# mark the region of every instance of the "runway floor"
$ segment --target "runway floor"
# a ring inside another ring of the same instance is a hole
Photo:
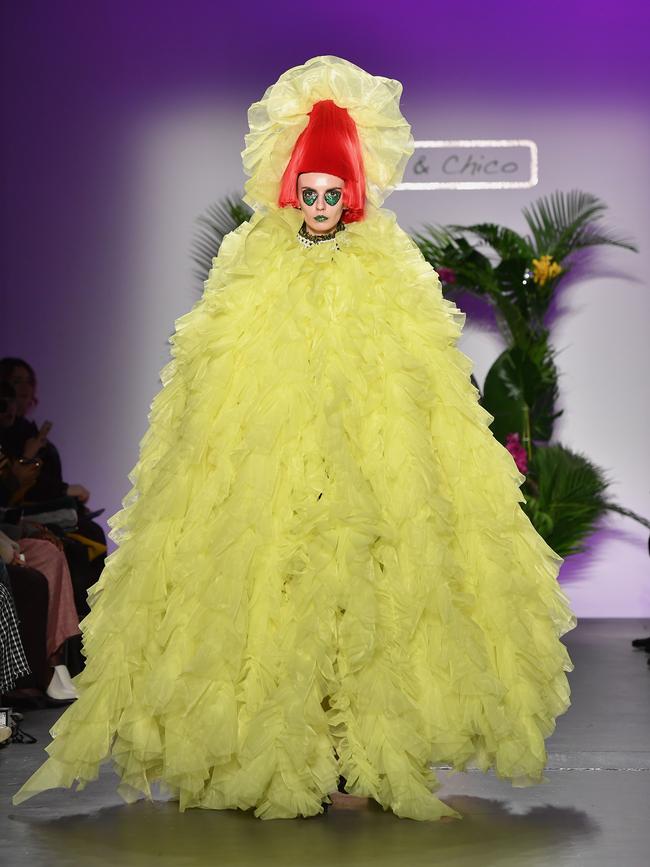
[[[175,803],[141,801],[127,806],[115,792],[116,778],[107,764],[96,782],[77,794],[67,790],[48,791],[14,808],[9,798],[43,759],[49,730],[60,710],[26,711],[23,728],[38,738],[37,745],[13,744],[0,751],[0,832],[2,864],[18,865],[120,865],[126,867],[205,865],[402,865],[408,867],[423,865],[481,865],[625,867],[644,867],[650,860],[650,671],[645,653],[631,648],[632,638],[650,635],[650,620],[583,620],[565,639],[576,668],[570,675],[572,706],[559,720],[555,734],[548,740],[547,784],[522,789],[478,771],[450,775],[445,770],[437,771],[444,786],[438,794],[466,817],[461,821],[430,823],[401,819],[375,805],[365,810],[348,811],[330,807],[330,813],[307,819],[263,821],[241,811],[190,810],[180,814]]]

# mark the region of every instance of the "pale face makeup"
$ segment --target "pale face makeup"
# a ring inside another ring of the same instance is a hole
[[[309,232],[315,235],[333,232],[341,217],[343,209],[343,193],[345,181],[341,178],[330,174],[313,172],[299,174],[297,184],[297,196],[300,208],[303,213],[306,226]]]

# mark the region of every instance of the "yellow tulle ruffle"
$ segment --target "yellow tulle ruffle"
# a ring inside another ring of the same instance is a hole
[[[272,209],[226,237],[199,302],[176,322],[171,359],[164,368],[123,508],[109,520],[117,544],[90,595],[91,612],[81,623],[87,666],[74,680],[81,696],[54,724],[48,758],[13,799],[16,804],[44,789],[95,780],[100,764],[111,757],[122,779],[119,792],[130,801],[159,781],[185,807],[252,809],[262,819],[315,815],[342,773],[352,794],[368,795],[399,816],[425,820],[459,814],[432,793],[439,784],[430,763],[489,769],[518,787],[544,781],[545,740],[571,702],[566,674],[573,666],[560,637],[576,624],[557,577],[562,560],[539,536],[520,507],[522,474],[489,429],[491,419],[469,378],[473,362],[456,347],[465,315],[441,294],[440,281],[389,211],[371,208],[366,220],[350,224],[338,235],[340,250],[331,241],[304,248],[296,239],[301,213]]]
[[[403,86],[399,81],[379,76],[373,76],[351,62],[335,56],[318,56],[283,73],[275,84],[267,89],[261,100],[252,104],[248,112],[249,132],[245,137],[246,147],[242,153],[243,167],[250,179],[246,182],[244,200],[256,210],[276,206],[280,181],[299,135],[307,125],[313,104],[321,99],[333,99],[336,104],[347,109],[357,126],[362,147],[368,200],[378,207],[401,180],[407,163],[415,148],[411,128],[398,108]]]

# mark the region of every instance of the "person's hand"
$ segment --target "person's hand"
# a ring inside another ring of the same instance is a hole
[[[23,560],[21,560],[20,544],[13,540],[0,530],[0,557],[7,565],[25,565]]]
[[[48,435],[52,426],[52,421],[45,421],[41,426],[36,436],[28,439],[25,442],[23,450],[23,457],[31,458],[36,456],[40,450],[40,449],[44,447],[48,441]]]
[[[67,493],[69,496],[73,496],[79,499],[83,504],[89,499],[90,493],[83,485],[77,484],[72,484],[67,486]]]
[[[23,449],[23,457],[32,458],[36,456],[40,450],[47,442],[47,436],[38,435],[35,437],[31,437],[25,441]]]
[[[26,490],[35,484],[40,472],[43,463],[39,460],[34,463],[26,464],[20,463],[19,459],[12,460],[11,469],[13,474],[18,481],[20,487]]]

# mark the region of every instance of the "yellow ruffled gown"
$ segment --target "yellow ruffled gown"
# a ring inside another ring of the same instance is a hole
[[[87,666],[74,680],[81,696],[54,724],[48,758],[13,798],[15,805],[44,789],[95,780],[101,763],[112,757],[127,802],[160,781],[185,807],[252,809],[262,819],[315,815],[342,774],[352,795],[368,795],[399,816],[427,821],[458,813],[433,794],[438,784],[430,763],[489,769],[518,787],[544,781],[545,740],[571,701],[566,674],[573,666],[561,638],[576,622],[556,577],[563,560],[542,540],[522,510],[521,475],[508,451],[494,437],[470,377],[473,362],[456,347],[465,315],[442,295],[439,279],[390,211],[370,206],[366,220],[350,224],[332,240],[306,247],[296,238],[303,214],[287,208],[260,212],[224,240],[198,303],[176,321],[171,360],[163,369],[125,507],[109,520],[118,545],[91,594],[91,613],[81,622]]]

